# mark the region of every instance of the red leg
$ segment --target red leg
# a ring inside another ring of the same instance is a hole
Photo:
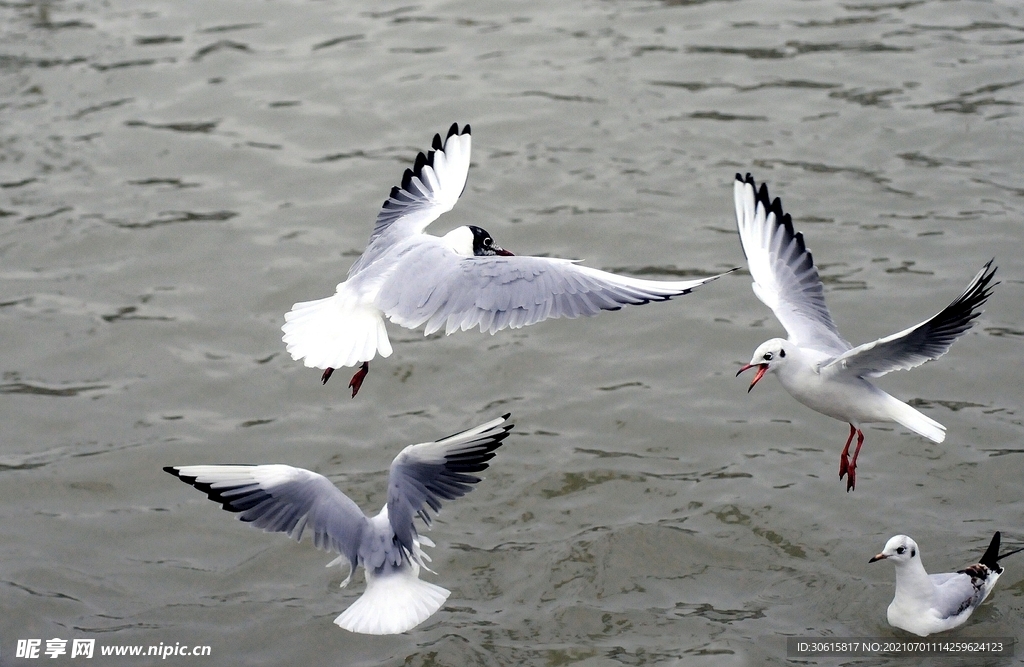
[[[329,367],[325,369],[321,379],[322,384],[326,384],[330,378],[333,373],[335,369]]]
[[[358,392],[368,372],[368,362],[363,362],[351,379],[348,386],[352,389],[352,397],[354,398]]]
[[[857,429],[850,423],[850,433],[843,450],[841,454],[839,476],[841,480],[845,476],[849,469],[849,462],[848,460],[849,448]]]
[[[854,490],[856,474],[855,475],[857,461],[864,439],[864,433],[859,429],[857,429],[857,437],[858,435],[857,445],[851,462],[848,469],[849,474],[847,492]]]

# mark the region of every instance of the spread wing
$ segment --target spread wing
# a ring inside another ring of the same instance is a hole
[[[471,142],[470,126],[466,125],[460,132],[457,124],[452,124],[443,143],[439,135],[434,135],[431,151],[417,154],[413,168],[406,170],[400,186],[395,186],[379,212],[370,241],[385,233],[394,240],[421,232],[441,215],[454,207],[465,188],[470,164]]]
[[[836,356],[850,349],[851,345],[841,337],[825,303],[823,287],[811,254],[805,245],[802,234],[794,231],[790,214],[783,212],[780,199],[770,200],[766,184],[757,189],[753,177],[748,173],[745,179],[737,173],[734,188],[734,195],[737,223],[741,243],[753,281],[753,291],[760,300],[770,308],[795,344]]]
[[[164,470],[207,494],[210,499],[221,504],[223,509],[240,514],[238,518],[268,532],[282,532],[299,541],[306,527],[312,531],[314,544],[319,548],[339,553],[347,557],[352,567],[356,566],[359,547],[368,520],[356,504],[323,476],[307,470],[284,465],[195,465],[166,467]]]
[[[997,283],[992,283],[996,270],[991,259],[978,273],[964,292],[939,313],[924,322],[900,332],[849,350],[822,368],[860,376],[877,377],[896,370],[907,370],[939,357],[948,351],[953,342],[973,326],[974,320],[982,313],[980,309],[989,297],[993,288]]]
[[[380,289],[375,303],[393,322],[412,329],[426,324],[425,333],[429,334],[444,326],[446,333],[477,327],[492,334],[507,327],[518,328],[551,318],[590,316],[605,310],[617,310],[624,306],[664,300],[688,293],[698,286],[715,279],[719,275],[687,281],[651,281],[622,276],[580,265],[570,260],[527,256],[463,256],[440,243],[419,243],[410,247]]]
[[[415,554],[414,543],[417,533],[413,521],[414,515],[419,515],[428,526],[431,520],[429,511],[439,512],[442,500],[450,500],[466,495],[480,479],[472,473],[484,471],[513,426],[507,422],[511,414],[505,416],[434,442],[407,446],[394,460],[389,471],[387,509],[388,517],[397,540],[406,554]]]

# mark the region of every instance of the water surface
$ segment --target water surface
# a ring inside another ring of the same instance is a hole
[[[994,530],[1024,542],[1020,362],[1024,335],[1023,184],[1024,16],[1012,2],[651,2],[211,2],[10,2],[0,5],[0,371],[0,653],[10,662],[17,638],[93,637],[103,644],[209,644],[212,657],[170,660],[216,665],[783,665],[786,636],[903,636],[884,622],[894,583],[891,566],[866,562],[894,533],[911,533],[935,572],[959,567],[980,554]],[[870,426],[853,494],[836,477],[846,426],[798,405],[771,378],[751,393],[733,375],[760,342],[783,332],[740,272],[675,301],[488,336],[469,332],[445,338],[391,327],[395,355],[375,365],[357,400],[287,357],[278,330],[292,302],[328,295],[364,246],[377,208],[419,150],[454,121],[474,126],[473,166],[464,198],[434,231],[478,223],[512,252],[581,258],[591,266],[659,279],[709,274],[744,265],[732,214],[732,176],[749,170],[782,198],[814,252],[836,321],[855,344],[897,331],[936,313],[994,256],[1002,282],[976,327],[941,361],[878,383],[949,427],[946,443],[934,445],[894,425]],[[362,590],[361,574],[344,592],[328,554],[243,525],[160,470],[165,464],[285,462],[319,471],[369,510],[383,504],[387,466],[403,445],[442,436],[509,411],[518,425],[476,491],[444,508],[432,533],[435,582],[454,591],[443,610],[409,634],[385,638],[351,635],[330,623]],[[1024,614],[1024,564],[1011,559],[994,597],[954,637],[1016,636]]]

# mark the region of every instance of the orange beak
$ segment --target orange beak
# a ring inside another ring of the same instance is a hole
[[[759,382],[768,370],[770,365],[766,364],[757,364],[756,366],[758,370],[751,383],[748,388],[748,394],[753,388]],[[736,375],[737,377],[745,371],[755,367],[755,365],[747,364],[740,368]]]
[[[889,557],[881,553],[880,553],[872,557],[869,561],[869,563],[873,563],[880,560],[886,559]]]

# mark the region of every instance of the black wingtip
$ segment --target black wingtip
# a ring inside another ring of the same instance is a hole
[[[458,124],[457,122],[451,125],[448,131],[446,136],[446,140],[453,136],[460,136],[467,135],[471,134],[471,128],[469,124],[466,124],[460,132]]]
[[[163,467],[164,471],[174,475],[183,482],[204,493],[210,500],[220,504],[221,508],[232,513],[243,513],[271,496],[261,487],[246,483],[229,486],[220,486],[215,489],[212,482],[199,482],[196,476],[182,475],[180,471],[174,467]],[[243,467],[249,467],[249,464],[219,464]],[[239,517],[244,521],[253,521],[254,518]]]
[[[998,270],[998,266],[993,266],[995,259],[993,256],[983,267],[983,273],[986,280],[991,280],[994,276],[997,270]]]
[[[1024,547],[1022,547],[1005,553],[1000,555],[997,560],[1001,560],[1006,557],[1012,555],[1019,553],[1024,551]]]
[[[420,174],[422,169],[428,162],[427,156],[422,152],[418,153],[414,162],[414,166],[412,171],[416,174]]]
[[[984,274],[982,280],[983,286],[989,290],[989,292],[997,285],[1001,283],[992,281],[998,269],[998,266],[993,266],[995,259],[994,257],[984,265],[983,270]]]
[[[402,180],[402,190],[408,191],[411,185],[411,180],[414,175],[412,171],[407,168],[404,172]]]
[[[449,130],[445,140],[443,142],[439,134],[435,134],[431,146],[431,150],[426,153],[421,152],[417,154],[412,169],[407,169],[402,180],[402,189],[408,190],[410,186],[410,179],[414,176],[421,178],[422,171],[425,166],[433,167],[435,153],[444,150],[444,145],[451,136],[459,134],[457,124],[453,124]],[[393,188],[391,197],[394,198],[398,188]],[[468,133],[468,127],[467,125],[464,134]]]
[[[762,182],[758,188],[751,174],[747,173],[745,179],[739,179],[739,173],[736,178],[750,185],[755,192],[755,206],[760,205],[764,210],[766,215],[775,214],[776,224],[784,229],[786,239],[792,239],[796,246],[796,254],[804,255],[805,259],[800,268],[809,271],[813,266],[813,256],[807,248],[802,233],[795,230],[791,215],[785,211],[780,197],[771,198],[766,183]]]
[[[1000,282],[993,282],[997,267],[992,266],[994,259],[986,263],[980,272],[962,294],[958,297],[937,316],[942,322],[938,327],[946,329],[948,334],[957,337],[972,327],[974,322],[983,312],[982,308],[990,297],[994,288]]]
[[[1024,546],[1007,552],[997,556],[994,560],[998,561],[1008,556],[1024,551]],[[986,552],[986,556],[988,556],[988,552]],[[999,535],[998,531],[996,534]],[[985,562],[983,558],[983,563]],[[990,547],[991,550],[991,544]]]
[[[990,570],[998,570],[999,551],[1001,535],[999,531],[996,531],[987,549],[979,562],[983,565],[987,566]]]
[[[735,180],[740,183],[748,184],[754,189],[755,193],[756,198],[758,194],[758,188],[756,183],[751,173],[747,172],[744,177],[744,175],[738,172],[735,175]],[[764,187],[763,183],[761,187]]]

